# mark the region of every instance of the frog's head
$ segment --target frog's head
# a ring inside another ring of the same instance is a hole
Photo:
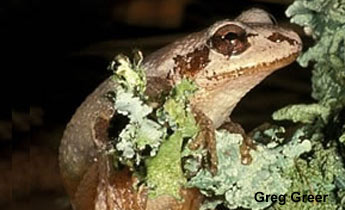
[[[302,48],[302,43],[298,35],[294,32],[290,30],[282,28],[274,24],[269,14],[263,10],[254,8],[244,12],[234,20],[225,20],[217,22],[204,31],[195,33],[175,42],[160,50],[148,57],[148,62],[144,62],[148,76],[166,77],[171,83],[175,83],[182,78],[189,78],[195,81],[200,88],[198,92],[191,102],[195,105],[214,121],[215,125],[219,126],[230,113],[241,98],[252,88],[274,71],[289,64],[295,60],[299,54]]]

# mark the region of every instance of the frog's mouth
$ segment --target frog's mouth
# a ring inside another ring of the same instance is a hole
[[[198,85],[208,90],[212,90],[224,85],[229,82],[236,83],[236,80],[241,80],[241,78],[248,80],[252,79],[250,76],[254,76],[252,78],[258,78],[253,75],[267,75],[294,62],[298,56],[299,56],[300,52],[296,52],[291,54],[288,56],[272,62],[268,62],[259,64],[255,66],[244,67],[226,72],[217,74],[210,76],[204,77],[207,81],[205,84],[202,80],[197,81]]]
[[[210,77],[206,79],[214,80],[229,79],[233,79],[237,78],[241,76],[246,76],[260,72],[272,72],[288,65],[295,61],[299,54],[300,53],[294,53],[289,56],[272,62],[263,63],[256,66],[247,67],[238,69],[225,73],[220,74]]]

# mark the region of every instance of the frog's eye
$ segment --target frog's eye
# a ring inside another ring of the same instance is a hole
[[[233,55],[237,55],[245,51],[249,46],[245,30],[241,27],[237,25],[233,24],[229,24],[224,26],[223,26],[216,31],[211,38],[208,39],[207,44],[210,48],[224,55],[230,56]]]

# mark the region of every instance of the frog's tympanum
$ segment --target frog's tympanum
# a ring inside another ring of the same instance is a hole
[[[278,26],[272,21],[271,16],[261,9],[251,9],[244,12],[234,20],[223,20],[215,23],[205,30],[191,34],[161,49],[146,57],[143,64],[147,76],[148,88],[153,93],[158,93],[162,89],[171,87],[183,78],[190,78],[200,87],[191,100],[192,107],[197,120],[200,124],[202,137],[196,139],[190,147],[194,149],[202,146],[207,147],[210,153],[213,171],[217,162],[214,152],[215,141],[211,131],[220,127],[237,130],[245,135],[240,126],[230,126],[231,122],[229,116],[236,105],[246,93],[274,71],[293,62],[300,53],[302,46],[300,38],[295,32]],[[111,101],[104,97],[115,85],[113,80],[107,79],[91,94],[85,100],[77,110],[68,125],[64,133],[60,148],[59,160],[62,177],[73,206],[74,210],[167,210],[198,209],[203,199],[197,189],[181,189],[182,200],[177,200],[167,195],[163,195],[152,200],[148,198],[145,186],[134,190],[133,185],[135,179],[127,169],[118,170],[114,169],[111,158],[103,154],[109,145],[108,130],[110,120],[116,116],[116,111]],[[255,147],[248,137],[241,149],[243,164],[250,164],[250,156],[248,150]]]

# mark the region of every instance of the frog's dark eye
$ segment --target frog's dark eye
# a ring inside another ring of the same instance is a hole
[[[237,55],[245,51],[249,46],[245,30],[241,27],[237,25],[233,24],[230,24],[220,27],[207,42],[208,46],[212,49],[224,55],[230,56],[233,55]]]
[[[230,41],[235,40],[240,38],[239,34],[232,32],[227,33],[225,36],[222,37],[222,38]]]

